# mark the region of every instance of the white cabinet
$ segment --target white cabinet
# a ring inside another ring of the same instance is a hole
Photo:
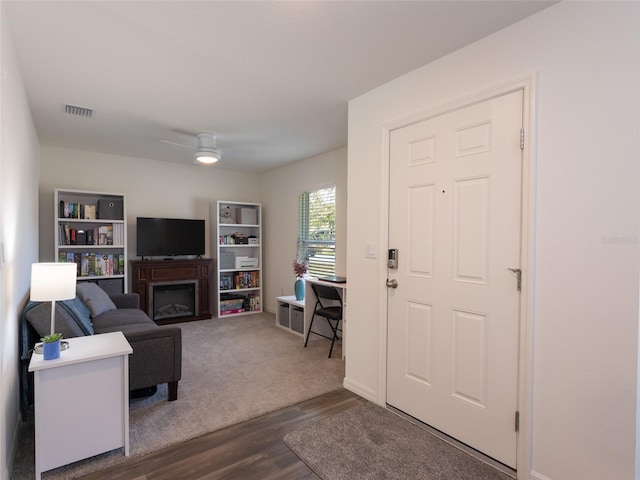
[[[109,293],[127,293],[127,249],[126,244],[127,232],[125,195],[121,194],[63,189],[56,189],[54,197],[54,225],[55,259],[59,262],[75,262],[78,268],[78,281],[94,281]]]
[[[124,455],[129,456],[129,403],[128,358],[133,350],[121,331],[67,339],[70,348],[63,351],[57,360],[44,360],[42,355],[34,353],[30,360],[29,371],[34,372],[35,444],[35,459],[36,479],[40,479],[42,472],[124,446]]]
[[[262,312],[262,209],[261,204],[229,201],[217,201],[216,205],[211,207],[212,223],[215,227],[215,260],[217,276],[216,283],[216,300],[217,316],[229,316]]]

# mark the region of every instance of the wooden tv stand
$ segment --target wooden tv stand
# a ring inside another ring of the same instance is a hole
[[[213,259],[177,259],[175,260],[155,260],[131,261],[132,269],[132,291],[140,296],[140,308],[159,324],[165,324],[197,320],[208,319],[212,318],[211,309],[211,293],[210,289]],[[154,288],[172,287],[181,285],[190,285],[195,294],[194,306],[196,310],[185,315],[167,319],[158,319],[157,307],[154,310]]]

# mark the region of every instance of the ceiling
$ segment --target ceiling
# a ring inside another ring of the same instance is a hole
[[[193,165],[193,151],[161,140],[197,145],[196,132],[214,132],[223,157],[214,167],[258,173],[347,145],[347,102],[376,87],[488,35],[555,3],[547,1],[150,1],[2,1],[41,145],[128,156]],[[95,110],[91,118],[65,114],[65,103]]]

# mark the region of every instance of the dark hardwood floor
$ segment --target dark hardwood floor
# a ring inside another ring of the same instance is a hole
[[[319,478],[281,441],[287,433],[302,426],[366,403],[364,399],[346,390],[341,389],[284,409],[214,432],[139,458],[130,460],[110,468],[86,475],[80,480],[196,480],[213,479],[220,480],[231,479],[254,480],[285,479],[298,480]]]

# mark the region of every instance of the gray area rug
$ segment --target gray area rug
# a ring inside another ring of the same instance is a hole
[[[285,444],[323,480],[357,480],[361,479],[414,480],[513,480],[509,476],[499,471],[438,438],[418,426],[379,406],[369,403],[295,430],[284,437]]]
[[[137,457],[186,440],[286,407],[340,388],[344,377],[344,364],[339,346],[331,359],[327,358],[329,341],[312,341],[306,349],[302,338],[275,326],[274,314],[265,313],[243,316],[181,323],[183,348],[182,379],[179,384],[178,401],[168,403],[166,384],[158,387],[157,393],[151,397],[130,401],[130,458]],[[43,480],[69,480],[126,461],[123,448],[44,473]],[[17,455],[11,480],[33,480],[35,472],[34,457],[33,423],[24,425],[20,433]]]

